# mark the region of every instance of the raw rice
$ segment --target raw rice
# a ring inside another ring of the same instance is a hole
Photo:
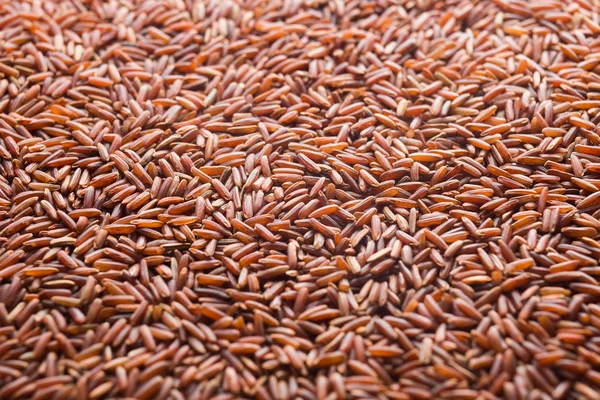
[[[0,399],[353,399],[600,399],[600,135],[600,5],[594,1],[446,0],[255,1],[223,0],[57,1],[19,0],[0,2]]]

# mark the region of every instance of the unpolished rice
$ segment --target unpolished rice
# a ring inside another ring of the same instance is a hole
[[[600,5],[594,1],[447,0],[254,1],[228,0],[55,1],[17,0],[0,3],[0,399],[347,399],[600,399],[600,135]]]

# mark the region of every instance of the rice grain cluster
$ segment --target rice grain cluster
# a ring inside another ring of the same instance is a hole
[[[128,398],[166,400],[502,399],[513,400],[600,399],[600,3],[596,0],[11,0],[0,1],[0,399],[69,400]]]

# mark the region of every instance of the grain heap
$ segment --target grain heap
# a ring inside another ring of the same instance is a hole
[[[545,1],[483,0],[327,0],[6,1],[0,8],[0,399],[136,398],[141,399],[431,399],[600,399],[600,134],[600,5],[594,0]]]

